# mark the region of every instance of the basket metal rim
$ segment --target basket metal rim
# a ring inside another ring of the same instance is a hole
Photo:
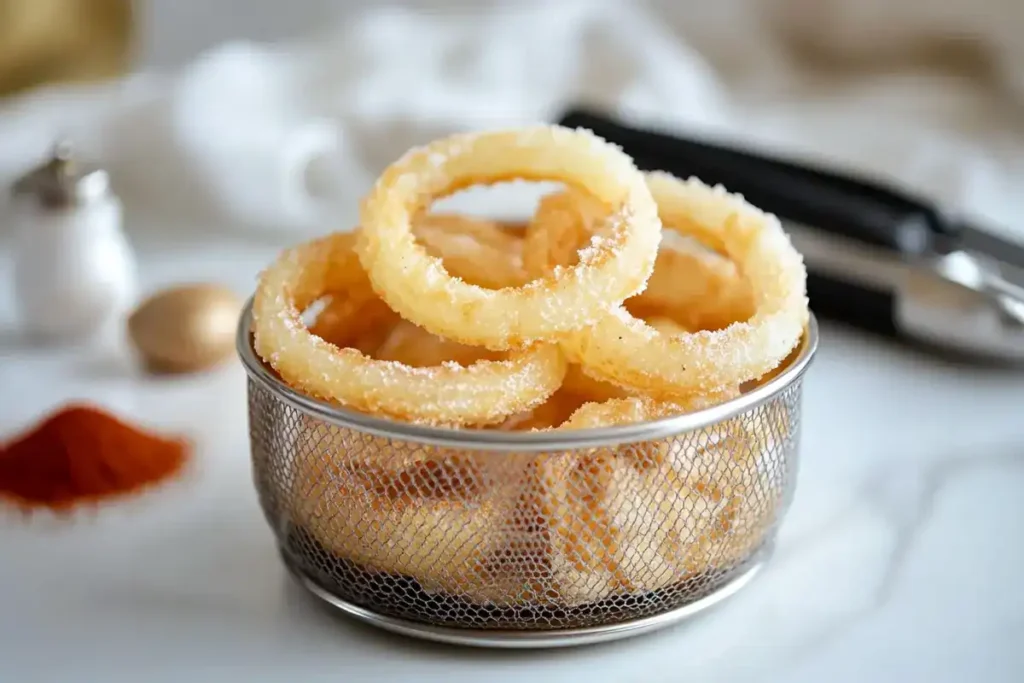
[[[563,431],[511,432],[477,429],[456,429],[418,425],[357,413],[327,402],[304,395],[285,384],[268,369],[252,347],[252,301],[251,296],[243,308],[236,333],[236,349],[248,377],[268,391],[278,400],[307,415],[337,426],[385,438],[399,439],[435,447],[485,451],[529,452],[564,451],[609,446],[668,438],[677,434],[703,428],[729,419],[758,406],[779,395],[806,373],[817,351],[819,341],[818,324],[814,314],[810,314],[797,356],[791,360],[788,367],[771,380],[733,399],[705,409],[652,421],[607,427]]]

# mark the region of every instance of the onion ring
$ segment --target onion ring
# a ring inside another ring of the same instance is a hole
[[[693,397],[683,402],[661,401],[644,396],[629,397],[622,399],[614,399],[598,403],[594,402],[584,404],[565,422],[558,428],[568,430],[593,428],[638,423],[654,420],[706,408],[738,395],[738,390],[730,390],[724,392]]]
[[[424,213],[414,221],[413,232],[420,238],[422,232],[433,233],[459,234],[471,237],[480,243],[504,251],[522,252],[522,234],[517,235],[509,231],[506,225],[498,221],[472,217],[455,213]]]
[[[537,344],[513,351],[507,361],[480,361],[466,368],[450,362],[433,368],[413,368],[394,362],[373,360],[354,349],[340,349],[312,334],[302,322],[301,311],[326,290],[335,289],[358,269],[352,245],[355,235],[339,233],[287,250],[261,276],[253,304],[254,348],[290,385],[310,395],[360,410],[421,423],[446,425],[489,424],[540,404],[558,388],[565,373],[565,360],[556,345]]]
[[[666,236],[661,245],[652,274],[644,291],[625,301],[626,309],[636,317],[670,317],[689,331],[721,329],[734,322],[748,319],[754,314],[753,293],[749,284],[731,261],[716,252],[687,240],[679,240],[674,245]],[[543,197],[528,227],[523,248],[523,265],[530,277],[538,277],[558,267],[572,265],[576,259],[576,250],[589,239],[602,215],[602,206],[584,192],[570,189]]]
[[[337,237],[339,249],[347,244],[349,255],[340,261],[332,274],[331,289],[318,296],[305,307],[309,310],[321,303],[325,304],[309,324],[309,332],[338,347],[355,347],[366,353],[363,347],[371,339],[382,342],[391,329],[400,319],[374,292],[368,278],[351,251],[355,243],[355,235],[343,236]]]
[[[524,282],[528,279],[522,267],[523,239],[510,233],[500,223],[453,214],[426,214],[417,219],[414,229],[429,253],[442,259],[449,272],[471,283],[483,286],[510,286]],[[381,343],[389,332],[384,326],[396,324],[401,318],[388,307],[373,290],[368,277],[357,260],[352,260],[350,271],[346,272],[340,290],[330,293],[326,304],[310,327],[312,333],[340,347],[355,347],[367,354],[374,341]],[[356,339],[361,340],[362,345],[353,344]]]
[[[567,368],[566,374],[562,385],[562,390],[568,393],[585,398],[585,402],[598,402],[629,397],[631,395],[629,390],[616,384],[609,383],[590,376],[580,365],[570,364]]]
[[[774,369],[798,345],[808,318],[805,269],[801,255],[795,250],[775,217],[762,212],[720,187],[712,189],[694,178],[684,182],[667,174],[647,174],[648,185],[656,199],[665,224],[734,259],[755,293],[756,311],[748,321],[734,323],[722,330],[664,335],[630,315],[621,305],[613,308],[584,332],[565,335],[563,347],[572,362],[579,363],[593,377],[645,392],[656,398],[676,398],[717,391],[755,379]]]
[[[624,387],[592,377],[581,365],[570,364],[567,369],[561,390],[585,398],[585,402],[600,402],[626,398],[635,393]],[[680,334],[687,331],[675,321],[662,315],[644,319],[648,325],[663,334]]]
[[[747,320],[755,313],[753,292],[749,283],[730,260],[712,251],[689,245],[674,246],[663,246],[645,291],[625,302],[626,308],[636,317],[646,318],[651,315],[660,314],[671,317],[688,331],[719,330],[734,322]]]
[[[323,440],[322,435],[314,432],[305,436],[313,446],[297,450],[296,473],[290,511],[296,521],[332,554],[378,570],[416,578],[426,589],[461,594],[471,592],[483,601],[496,578],[481,567],[499,549],[500,535],[491,531],[512,514],[516,500],[513,482],[503,482],[497,478],[510,470],[508,463],[478,457],[438,454],[400,463],[394,462],[395,450],[379,442],[367,442],[356,460],[347,448],[324,451],[314,446]],[[381,467],[380,460],[388,462],[389,467]]]
[[[528,275],[534,278],[544,277],[559,267],[571,266],[578,262],[578,250],[589,241],[596,226],[607,212],[603,204],[586,192],[571,189],[543,196],[533,217],[528,223],[523,245],[523,265]]]
[[[710,472],[713,467],[728,474],[730,454],[740,449],[742,423],[733,419],[694,439],[672,438],[613,447],[595,448],[571,458],[543,459],[536,462],[537,474],[526,483],[534,490],[549,531],[549,560],[554,575],[562,581],[560,589],[569,600],[585,602],[613,593],[653,590],[708,570],[731,541],[725,532],[734,525],[742,498],[733,486],[724,489]],[[560,429],[583,429],[647,421],[707,406],[709,399],[703,398],[684,404],[655,401],[642,396],[582,406]],[[643,563],[634,560],[643,555]]]
[[[412,367],[428,367],[440,365],[446,362],[453,362],[466,366],[481,360],[502,360],[506,354],[487,350],[481,347],[463,345],[431,334],[407,321],[401,320],[389,332],[388,336],[372,355],[378,360],[393,361]]]
[[[355,348],[366,354],[371,354],[385,341],[401,318],[387,307],[370,289],[366,292],[349,290],[330,294],[328,302],[308,328],[311,333],[340,348]]]
[[[496,289],[520,285],[528,281],[522,262],[523,239],[515,237],[502,230],[496,223],[448,214],[428,214],[418,219],[414,225],[414,234],[419,238],[428,254],[442,260],[444,268],[451,274],[470,284],[489,289]]]
[[[519,130],[456,135],[410,152],[386,170],[362,205],[359,256],[377,293],[400,315],[435,334],[464,343],[505,350],[519,346],[526,340],[552,341],[561,333],[580,329],[604,315],[608,306],[617,304],[642,290],[653,268],[661,233],[656,207],[642,175],[627,155],[589,132],[552,126],[538,126]],[[582,250],[579,264],[517,287],[489,290],[453,278],[439,260],[414,241],[411,220],[430,200],[474,184],[495,183],[512,179],[561,181],[584,190],[602,202],[607,208],[602,234]]]
[[[510,417],[496,428],[502,431],[539,431],[553,429],[562,424],[589,399],[581,395],[568,391],[564,387],[557,391],[544,403],[531,410]]]
[[[526,277],[521,266],[522,238],[512,235],[500,223],[454,214],[427,214],[418,218],[414,227],[415,232],[430,253],[442,259],[446,268],[455,275],[471,282],[477,276],[508,284],[525,281]],[[348,340],[375,326],[381,318],[387,317],[392,321],[401,320],[374,292],[369,280],[358,261],[350,259],[352,269],[345,273],[339,290],[328,294],[326,305],[309,328],[314,334],[339,346],[346,346]]]

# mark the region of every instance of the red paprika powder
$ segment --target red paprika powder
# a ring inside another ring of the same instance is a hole
[[[94,504],[110,498],[138,492],[176,475],[188,460],[191,449],[186,441],[153,435],[134,427],[102,410],[85,405],[69,405],[51,415],[31,430],[0,447],[0,498],[26,510],[43,508],[66,513],[79,504]]]

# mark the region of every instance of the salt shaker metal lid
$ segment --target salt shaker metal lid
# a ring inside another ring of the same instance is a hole
[[[47,161],[24,175],[13,184],[11,192],[14,197],[32,200],[43,210],[63,210],[77,207],[109,194],[109,176],[105,171],[97,166],[85,163],[80,159],[69,142],[60,140],[53,148]]]

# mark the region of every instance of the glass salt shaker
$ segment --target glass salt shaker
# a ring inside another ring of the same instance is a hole
[[[101,169],[80,163],[67,143],[58,143],[49,160],[17,181],[12,188],[16,224],[14,282],[15,304],[23,330],[32,337],[48,341],[66,341],[93,335],[114,319],[124,316],[134,301],[136,290],[136,270],[134,256],[122,229],[122,204],[110,188],[108,174]]]

